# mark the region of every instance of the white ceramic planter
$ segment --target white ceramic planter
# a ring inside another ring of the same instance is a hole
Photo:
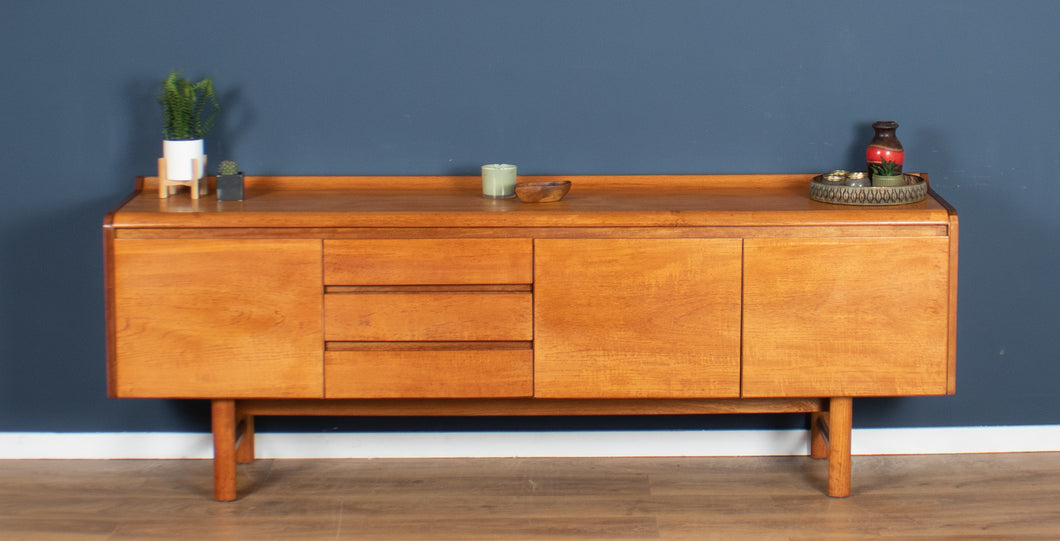
[[[202,139],[194,140],[163,140],[163,155],[166,161],[167,177],[170,181],[189,181],[203,176],[205,166],[204,143]],[[193,170],[193,162],[197,158],[198,170]]]

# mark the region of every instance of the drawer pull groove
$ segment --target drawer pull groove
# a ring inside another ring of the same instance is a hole
[[[422,341],[399,341],[395,342],[379,341],[329,341],[325,343],[325,351],[443,351],[507,351],[532,350],[532,341],[471,341],[467,342],[449,341],[432,342]]]
[[[380,286],[368,285],[327,285],[324,290],[326,294],[377,293],[509,293],[523,293],[532,292],[532,284],[506,284],[494,285],[490,284],[470,285],[435,285]]]

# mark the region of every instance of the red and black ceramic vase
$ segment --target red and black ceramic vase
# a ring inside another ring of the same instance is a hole
[[[889,161],[895,163],[898,172],[901,173],[904,160],[904,148],[896,136],[896,131],[899,125],[894,121],[878,121],[871,124],[876,133],[866,149],[867,171],[869,175],[873,174],[873,165],[878,166],[884,161]]]

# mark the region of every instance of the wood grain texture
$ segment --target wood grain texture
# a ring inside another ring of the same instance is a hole
[[[321,325],[320,240],[147,240],[117,239],[113,248],[113,284],[114,350],[111,364],[114,396],[202,398],[221,397],[322,397],[322,369],[323,339]]]
[[[105,341],[106,377],[106,392],[109,397],[115,397],[117,393],[116,370],[115,364],[117,359],[116,349],[117,333],[117,321],[114,315],[115,303],[116,302],[114,284],[115,279],[114,258],[115,229],[111,227],[112,214],[107,214],[104,219],[103,234],[104,294]]]
[[[532,239],[374,239],[364,240],[324,241],[324,283],[328,285],[406,285],[429,284],[529,284],[532,280]]]
[[[945,238],[881,238],[877,239],[751,239],[745,240],[743,367],[743,396],[850,396],[946,394],[949,359],[949,241]]]
[[[623,239],[605,240],[536,240],[535,244],[535,396],[546,398],[719,397],[739,396],[741,242],[730,239]]]
[[[534,399],[448,399],[442,400],[420,399],[349,399],[306,400],[292,399],[254,399],[237,401],[237,410],[243,414],[254,415],[339,416],[532,416],[555,415],[681,415],[704,414],[789,413],[807,413],[827,411],[827,399],[812,398],[724,399]]]
[[[246,199],[234,205],[218,204],[214,194],[201,199],[179,198],[158,199],[150,190],[156,179],[145,178],[145,190],[113,215],[114,226],[141,228],[179,226],[193,212],[200,227],[241,228],[245,227],[310,228],[378,227],[614,227],[781,226],[838,225],[869,222],[885,225],[946,224],[947,210],[933,198],[907,205],[868,208],[822,203],[809,199],[807,186],[813,174],[796,175],[685,175],[520,177],[527,181],[572,180],[572,191],[561,201],[547,205],[522,203],[517,200],[488,200],[480,197],[480,177],[246,177]]]
[[[852,462],[851,453],[852,407],[852,399],[848,397],[834,397],[829,400],[829,411],[827,416],[828,450],[828,495],[837,498],[850,496],[851,492],[851,478]],[[811,440],[811,457],[815,454]]]
[[[213,399],[211,403],[211,430],[213,435],[214,455],[214,498],[218,501],[234,501],[237,496],[236,450],[237,446],[237,424],[235,402],[229,399]]]
[[[767,226],[748,225],[716,226],[649,227],[627,226],[545,226],[535,227],[519,226],[491,228],[477,227],[463,227],[458,224],[442,227],[341,227],[327,228],[305,227],[272,227],[126,228],[113,230],[116,239],[175,239],[180,238],[247,239],[256,238],[267,239],[308,238],[332,240],[357,239],[449,239],[458,238],[479,240],[513,238],[517,239],[536,238],[774,238],[894,237],[947,236],[948,226],[941,223],[911,224],[879,224],[864,222],[860,224],[788,226],[779,225]]]
[[[330,398],[455,398],[530,397],[533,393],[533,353],[527,342],[522,349],[423,350],[398,350],[330,351],[325,353],[325,397]]]
[[[989,454],[855,457],[853,474],[857,480],[852,499],[823,498],[827,465],[807,457],[653,458],[263,460],[239,467],[241,499],[227,503],[213,502],[209,460],[0,460],[0,531],[6,539],[25,541],[86,540],[113,541],[135,540],[194,541],[221,539],[293,541],[342,540],[431,541],[502,540],[597,541],[637,539],[725,541],[890,539],[973,540],[1054,540],[1060,527],[1060,453]]]
[[[324,296],[325,338],[330,341],[448,341],[454,340],[523,341],[533,339],[532,293],[458,292],[416,292],[412,293],[386,292],[382,293],[352,293],[328,294]]]
[[[252,427],[254,413],[309,415],[586,415],[808,411],[831,424],[827,451],[821,429],[813,431],[814,456],[829,455],[829,493],[839,497],[849,492],[850,396],[940,394],[955,390],[956,211],[935,194],[920,203],[887,207],[852,207],[811,201],[806,190],[810,175],[629,176],[529,177],[522,180],[572,180],[574,187],[566,200],[544,206],[481,199],[478,177],[248,177],[245,201],[156,197],[157,179],[139,179],[138,193],[105,218],[109,383],[111,396],[214,398],[227,409],[217,422],[220,499],[235,495],[235,461],[251,459],[251,447],[235,448],[233,427]],[[643,533],[642,523],[634,521],[622,527]],[[342,399],[323,400],[325,377],[331,395]]]

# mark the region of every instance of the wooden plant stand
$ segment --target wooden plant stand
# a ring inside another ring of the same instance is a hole
[[[169,180],[167,174],[166,158],[162,157],[158,158],[158,192],[159,198],[166,198],[175,193],[178,188],[183,187],[189,187],[191,199],[198,199],[202,196],[208,194],[209,189],[205,174],[207,157],[204,155],[202,160],[192,159],[192,170],[197,176],[191,180],[185,181]]]

